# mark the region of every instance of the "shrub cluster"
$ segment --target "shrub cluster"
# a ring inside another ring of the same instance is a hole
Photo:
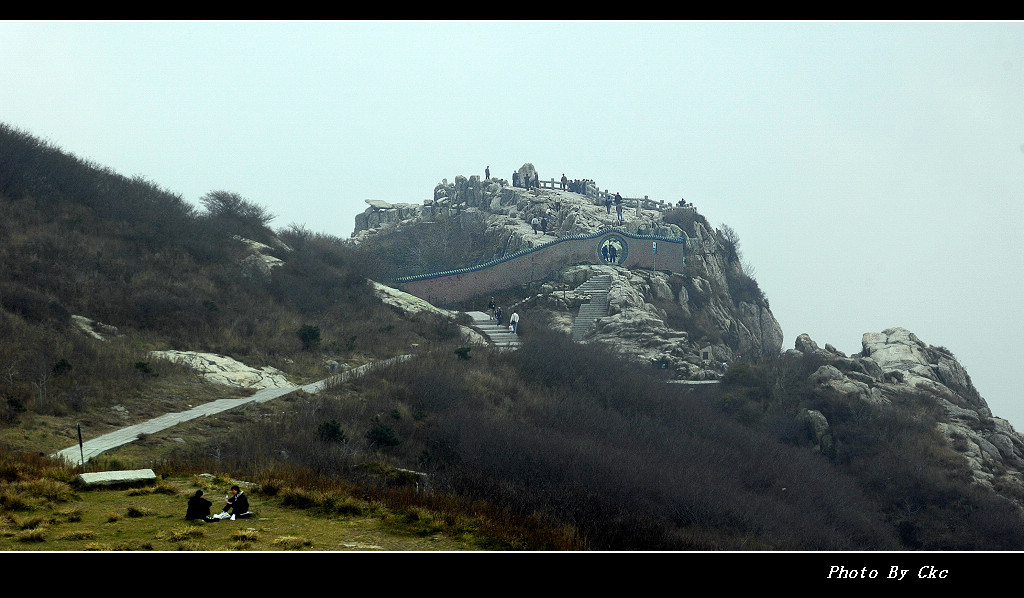
[[[581,546],[593,549],[837,549],[897,547],[897,540],[870,509],[870,503],[849,479],[833,470],[824,459],[806,450],[784,446],[765,434],[755,434],[647,373],[646,368],[598,346],[584,351],[563,336],[537,331],[515,352],[473,351],[474,359],[460,360],[453,350],[427,353],[334,390],[363,398],[359,401],[321,396],[277,422],[221,443],[220,458],[234,467],[267,468],[285,450],[289,464],[301,465],[326,476],[339,476],[380,487],[398,480],[365,463],[375,463],[427,472],[430,491],[419,499],[425,501],[447,496],[494,506],[520,521],[538,517],[548,529],[572,529]],[[349,432],[347,444],[307,440],[332,421],[342,422]]]
[[[263,208],[231,192],[214,191],[201,198],[205,212],[139,178],[129,179],[68,154],[9,127],[0,126],[0,266],[0,421],[12,422],[25,413],[65,414],[136,391],[155,381],[162,366],[148,363],[145,344],[229,355],[251,364],[295,369],[299,374],[322,375],[323,353],[338,361],[388,357],[409,351],[411,344],[456,339],[459,330],[446,319],[425,315],[412,318],[380,303],[367,285],[369,255],[334,236],[312,233],[296,225],[275,234],[266,226],[273,217]],[[270,271],[269,280],[246,269],[242,262],[250,250],[236,235],[266,243],[285,264]],[[77,314],[116,328],[135,342],[111,337],[101,344],[74,329],[70,314]]]
[[[943,411],[931,398],[912,390],[890,397],[892,406],[878,406],[850,399],[844,395],[809,383],[810,374],[824,363],[824,357],[807,355],[800,357],[781,356],[758,364],[734,364],[723,380],[719,407],[742,422],[793,446],[814,447],[815,438],[796,423],[799,409],[819,410],[828,420],[831,446],[822,452],[836,471],[850,478],[875,504],[886,525],[897,535],[902,550],[1015,550],[1024,540],[1024,525],[1019,508],[1002,496],[977,488],[967,462],[937,434],[937,423],[945,418]]]

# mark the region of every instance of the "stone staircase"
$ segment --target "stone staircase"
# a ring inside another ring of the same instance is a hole
[[[493,344],[500,347],[517,348],[520,344],[519,337],[514,333],[508,329],[507,319],[511,314],[504,315],[505,323],[499,327],[496,321],[490,318],[487,313],[479,311],[466,312],[473,320],[473,326],[477,328],[487,336]]]
[[[594,275],[584,283],[575,289],[575,293],[584,293],[590,295],[591,299],[589,303],[581,305],[579,312],[574,322],[572,330],[572,340],[581,341],[597,319],[607,316],[609,311],[609,300],[608,296],[611,285],[611,275]]]

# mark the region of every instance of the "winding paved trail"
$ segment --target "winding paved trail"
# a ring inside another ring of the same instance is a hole
[[[155,433],[196,418],[216,414],[251,403],[263,403],[292,393],[299,390],[314,394],[324,389],[327,384],[339,383],[365,374],[375,367],[381,367],[410,358],[411,354],[396,357],[364,365],[317,382],[299,386],[264,388],[248,397],[231,399],[219,399],[182,412],[164,414],[162,416],[84,441],[81,447],[76,445],[63,449],[51,456],[61,458],[75,465],[81,465],[103,452],[119,447],[137,440],[140,435]]]
[[[261,403],[273,400],[300,390],[313,394],[323,390],[327,384],[339,383],[363,375],[375,367],[382,367],[413,357],[408,354],[364,365],[310,384],[300,386],[274,387],[259,390],[249,397],[216,400],[182,412],[170,413],[84,441],[81,447],[77,444],[54,453],[52,457],[61,458],[75,465],[81,465],[103,452],[128,444],[139,439],[140,435],[155,433],[199,417],[213,415],[251,403]],[[483,312],[469,312],[475,326],[479,328],[491,342],[498,346],[513,348],[519,345],[518,337],[510,331],[501,328]]]
[[[77,444],[54,453],[52,457],[61,458],[75,465],[81,465],[103,452],[131,443],[142,435],[155,433],[196,418],[217,414],[250,403],[261,403],[273,400],[300,390],[313,394],[321,391],[329,384],[340,383],[365,374],[375,367],[383,367],[413,357],[407,354],[361,366],[310,384],[298,386],[264,388],[245,398],[219,399],[182,412],[170,413],[84,441],[81,447]],[[473,323],[495,346],[514,349],[520,345],[519,337],[504,326],[500,326],[484,312],[472,311],[466,313],[473,319]],[[671,381],[686,384],[709,384],[719,382],[715,381]]]

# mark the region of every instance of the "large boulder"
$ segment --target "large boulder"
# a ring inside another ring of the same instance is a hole
[[[168,360],[183,364],[198,373],[205,379],[213,383],[244,388],[260,389],[265,388],[287,388],[292,386],[283,372],[269,366],[253,368],[226,356],[210,353],[170,350],[149,352],[151,357]]]

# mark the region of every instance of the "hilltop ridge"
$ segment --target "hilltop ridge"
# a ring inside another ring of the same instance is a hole
[[[777,400],[793,404],[792,420],[815,449],[835,458],[843,456],[841,436],[828,421],[846,417],[836,409],[835,399],[847,409],[861,405],[884,410],[906,410],[909,403],[922,402],[937,419],[933,429],[976,484],[1024,505],[1024,438],[1005,420],[994,415],[950,350],[925,344],[911,332],[897,327],[863,334],[861,353],[847,357],[828,343],[821,349],[807,334],[798,335],[794,348],[782,350],[783,333],[755,279],[747,274],[738,249],[738,235],[725,224],[715,230],[692,204],[684,208],[648,200],[630,200],[622,219],[602,201],[605,194],[592,185],[580,193],[560,189],[512,187],[505,180],[458,176],[435,186],[434,197],[421,205],[374,202],[357,219],[353,242],[371,247],[387,246],[411,253],[415,244],[424,240],[417,230],[442,223],[447,239],[431,238],[435,247],[448,246],[456,250],[431,254],[440,269],[465,266],[526,249],[539,248],[573,235],[599,235],[603,230],[684,239],[688,250],[682,263],[660,262],[657,269],[609,264],[568,263],[546,278],[529,284],[481,286],[472,304],[483,305],[490,294],[503,291],[527,322],[615,348],[630,359],[666,371],[676,380],[721,380],[729,395],[738,383],[747,397],[759,396],[764,405]],[[576,311],[591,298],[575,291],[595,275],[609,278],[608,309],[581,336]],[[764,361],[778,358],[800,372],[799,384],[811,399],[801,404],[773,395]],[[532,218],[549,215],[547,230],[538,235],[531,225]],[[518,172],[535,173],[528,162]],[[751,371],[759,381],[749,388]],[[429,270],[429,264],[420,263],[419,270]]]
[[[347,241],[298,227],[272,231],[265,211],[230,192],[210,192],[201,213],[170,192],[93,167],[1,127],[0,202],[7,217],[0,222],[0,439],[3,449],[37,455],[74,444],[76,423],[87,439],[165,414],[253,392],[221,384],[159,354],[218,354],[296,385],[379,361],[362,376],[262,405],[254,404],[149,435],[89,463],[90,467],[229,472],[289,501],[327,483],[340,491],[315,503],[335,517],[340,494],[384,496],[406,521],[458,521],[487,503],[499,546],[629,550],[941,550],[1018,549],[1024,545],[1020,436],[992,412],[950,350],[930,345],[898,327],[863,335],[861,353],[847,356],[804,335],[787,351],[765,295],[742,263],[736,233],[724,224],[715,229],[694,209],[645,203],[626,207],[623,221],[586,193],[526,189],[463,178],[437,186],[430,206],[413,207],[387,222],[392,204],[371,205],[366,227]],[[481,270],[437,277],[485,293],[437,305],[408,294],[404,275],[482,266]],[[465,313],[483,311],[492,293],[504,308],[523,314],[515,350],[483,345],[493,338]],[[523,279],[478,277],[480,272],[503,273],[531,261],[555,264]],[[3,500],[3,521],[20,522],[35,503]],[[532,217],[552,210],[548,231],[533,232]],[[8,469],[0,495],[17,488],[19,473]],[[655,266],[650,239],[670,239]]]
[[[557,330],[566,332],[572,328],[572,312],[589,298],[572,292],[594,274],[610,274],[609,313],[587,331],[587,339],[611,344],[683,379],[715,379],[723,374],[722,364],[749,357],[777,354],[781,350],[782,331],[757,283],[744,270],[733,231],[714,229],[692,205],[682,207],[642,198],[625,198],[621,220],[614,206],[605,205],[604,196],[592,183],[582,192],[558,189],[513,187],[503,180],[456,176],[453,182],[443,181],[435,187],[433,197],[420,205],[368,201],[369,207],[357,217],[353,242],[371,251],[418,258],[401,262],[397,275],[421,274],[484,263],[535,248],[542,248],[569,237],[592,236],[599,245],[601,231],[618,231],[632,235],[679,240],[685,244],[684,257],[662,256],[656,269],[627,269],[600,262],[596,245],[590,263],[580,263],[578,254],[569,255],[550,277],[539,276],[533,285],[481,283],[475,291],[477,309],[485,307],[488,295],[518,286],[520,291],[516,307]],[[650,242],[637,242],[630,251],[652,251]],[[630,239],[617,238],[622,262]],[[535,231],[532,221],[546,217],[549,222]],[[527,177],[535,171],[528,162],[519,170]]]

